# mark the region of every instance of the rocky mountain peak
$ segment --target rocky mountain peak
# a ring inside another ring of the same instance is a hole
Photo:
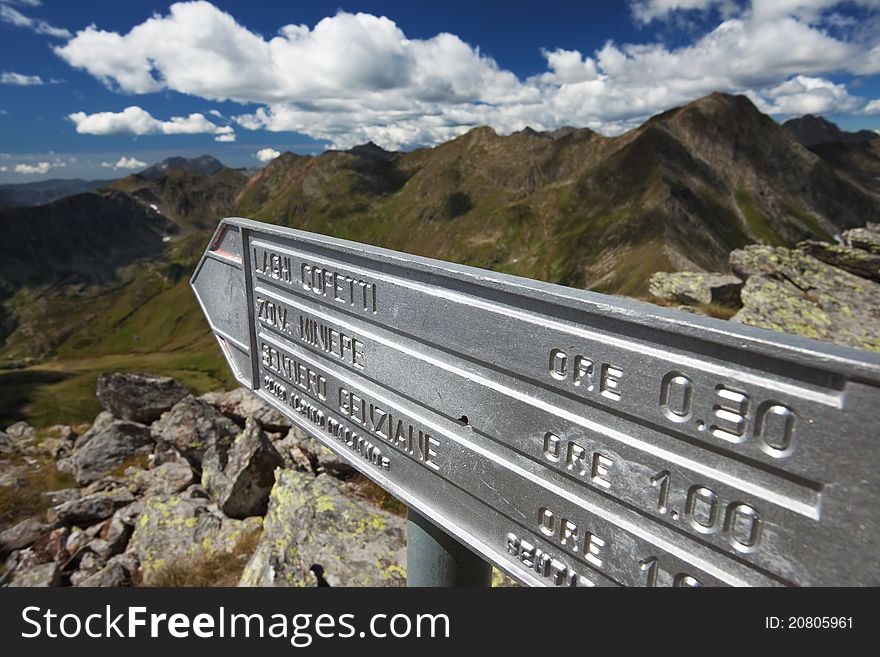
[[[171,171],[177,170],[186,171],[206,176],[211,176],[221,171],[226,168],[221,162],[212,156],[208,155],[203,155],[199,157],[190,159],[178,156],[168,158],[142,171],[139,175],[144,178],[150,180],[166,175]]]
[[[345,152],[359,157],[365,159],[383,160],[388,161],[394,158],[396,153],[387,150],[379,146],[372,141],[368,141],[367,143],[353,147]]]
[[[837,142],[853,143],[880,140],[880,135],[869,130],[861,130],[857,132],[849,132],[842,130],[834,123],[821,116],[807,114],[802,117],[788,120],[782,126],[801,144],[808,147],[826,143]]]

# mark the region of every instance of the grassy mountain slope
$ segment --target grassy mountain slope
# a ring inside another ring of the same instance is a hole
[[[111,188],[131,195],[145,204],[156,206],[160,212],[171,218],[183,229],[211,230],[216,227],[217,219],[225,215],[234,205],[234,198],[249,179],[240,172],[226,167],[209,176],[184,169],[172,168],[148,177],[136,173],[113,183]]]
[[[0,229],[4,238],[0,243],[0,278],[7,288],[69,280],[80,282],[105,282],[113,279],[117,268],[137,258],[160,254],[164,249],[163,238],[177,231],[176,226],[164,216],[139,203],[126,194],[113,192],[108,194],[87,193],[65,198],[49,204],[35,207],[0,210]]]
[[[112,190],[88,199],[91,204],[81,213],[61,211],[71,205],[79,208],[79,197],[59,201],[59,209],[32,208],[16,215],[18,229],[47,251],[45,258],[52,266],[42,267],[40,259],[19,257],[17,275],[30,284],[7,286],[14,292],[4,305],[0,324],[8,335],[0,348],[0,424],[26,415],[39,424],[90,420],[99,409],[93,394],[98,373],[110,370],[145,370],[173,374],[198,391],[231,386],[232,378],[187,282],[218,219],[233,213],[232,200],[247,178],[229,168],[211,176],[171,168],[150,181],[133,175],[117,182]],[[63,269],[66,256],[55,251],[71,245],[76,246],[78,270]],[[153,234],[157,225],[166,233],[176,233],[165,242],[163,232]],[[70,235],[62,224],[81,215],[83,220],[69,222]]]

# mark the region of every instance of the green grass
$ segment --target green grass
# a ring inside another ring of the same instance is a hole
[[[189,286],[189,275],[208,238],[204,235],[189,235],[170,246],[167,260],[141,263],[123,272],[121,280],[101,290],[23,290],[16,297],[12,306],[22,325],[0,351],[0,362],[20,361],[43,353],[42,361],[25,368],[0,370],[0,428],[23,418],[38,427],[58,423],[74,424],[91,421],[101,409],[95,394],[97,378],[101,373],[119,371],[142,371],[175,377],[196,393],[235,387],[234,379]],[[168,276],[169,263],[174,264],[174,276]]]
[[[648,292],[648,284],[651,275],[659,271],[673,271],[674,268],[662,248],[662,244],[654,240],[628,249],[624,257],[627,263],[626,267],[616,268],[608,282],[596,288],[596,291],[638,297],[644,297]]]
[[[0,399],[4,400],[0,410],[0,426],[4,427],[13,422],[23,419],[38,427],[59,423],[74,424],[91,421],[101,409],[95,393],[99,373],[120,371],[142,371],[175,377],[196,394],[219,389],[229,389],[237,385],[216,342],[210,332],[198,337],[188,348],[169,350],[161,349],[151,353],[120,353],[91,357],[60,359],[24,369],[0,372]]]
[[[262,532],[262,528],[244,535],[231,552],[211,552],[200,558],[168,564],[154,577],[150,586],[155,587],[233,587],[237,585],[247,564],[258,545]]]
[[[833,241],[833,237],[827,230],[823,228],[819,220],[816,216],[806,212],[792,202],[786,200],[783,205],[787,213],[799,221],[812,235],[826,241]]]
[[[23,482],[22,486],[0,486],[0,528],[13,525],[31,516],[38,516],[50,507],[50,501],[41,493],[77,486],[76,482],[72,476],[57,469],[52,458],[41,457],[31,464],[26,464],[23,460],[16,464],[27,466],[22,475]]]
[[[762,213],[744,188],[741,187],[737,189],[735,196],[737,204],[744,216],[751,232],[757,239],[766,244],[776,246],[785,246],[787,242],[772,226],[766,216]]]
[[[0,370],[0,428],[4,428],[16,421],[28,418],[35,397],[39,395],[41,391],[53,385],[58,385],[68,379],[69,375],[63,372],[45,371],[30,369]]]

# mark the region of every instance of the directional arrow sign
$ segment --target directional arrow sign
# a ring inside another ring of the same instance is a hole
[[[222,221],[193,277],[192,286],[237,380],[383,487],[522,583],[541,586],[880,585],[880,356],[606,296],[240,219]]]

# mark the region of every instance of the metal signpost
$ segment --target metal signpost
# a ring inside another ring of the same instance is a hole
[[[880,359],[877,355],[665,309],[646,304],[424,258],[242,219],[223,219],[191,283],[237,380],[411,507],[410,582],[428,583],[484,583],[488,570],[454,551],[432,524],[526,586],[880,585]],[[420,554],[446,550],[448,563],[426,576]]]

